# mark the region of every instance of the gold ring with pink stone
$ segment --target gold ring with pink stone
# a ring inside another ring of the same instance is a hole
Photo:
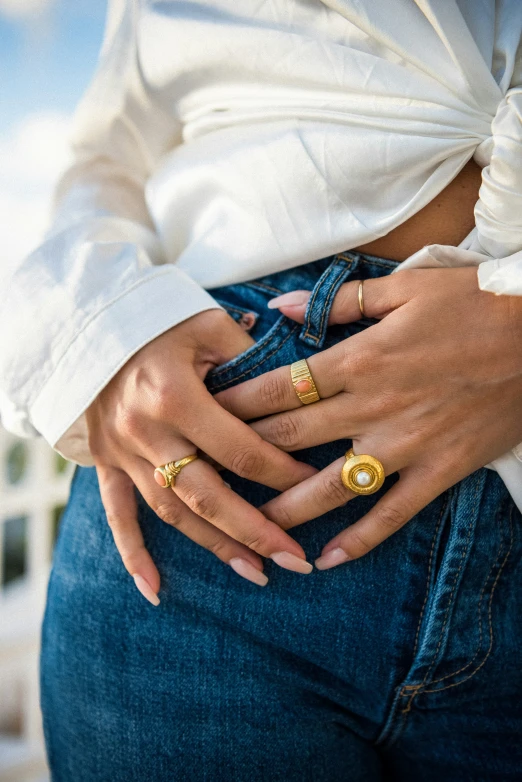
[[[303,359],[296,362],[292,363],[290,368],[292,384],[297,396],[302,403],[306,405],[319,401],[320,397],[306,359]]]

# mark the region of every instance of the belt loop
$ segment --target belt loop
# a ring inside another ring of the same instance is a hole
[[[341,285],[346,279],[357,267],[360,258],[360,254],[344,252],[336,255],[330,264],[315,285],[307,305],[303,327],[298,337],[309,346],[319,349],[324,346],[329,317],[335,296]]]

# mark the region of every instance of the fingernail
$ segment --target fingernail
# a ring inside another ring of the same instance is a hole
[[[304,574],[309,574],[313,569],[313,565],[289,552],[282,551],[280,552],[276,552],[270,555],[270,558],[281,567],[287,569]]]
[[[317,559],[314,563],[317,569],[322,570],[328,569],[349,561],[350,558],[342,548],[338,547],[331,550]]]
[[[250,581],[260,586],[265,586],[268,582],[267,576],[262,572],[256,569],[251,563],[244,559],[239,557],[231,558],[228,563],[237,574]]]
[[[299,290],[287,293],[272,299],[267,304],[268,309],[275,309],[284,306],[301,306],[308,302],[310,295],[310,291]]]
[[[152,605],[157,606],[160,604],[160,600],[157,595],[145,579],[139,574],[135,574],[133,577],[137,588],[140,592]]]

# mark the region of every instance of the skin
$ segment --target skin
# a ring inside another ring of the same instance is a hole
[[[365,313],[380,322],[307,360],[322,400],[303,408],[290,383],[290,367],[283,367],[218,394],[216,398],[229,411],[243,420],[266,416],[250,426],[267,441],[288,452],[345,438],[353,438],[354,454],[371,454],[382,462],[387,475],[398,472],[401,478],[360,520],[328,542],[315,566],[323,569],[362,556],[393,534],[440,493],[522,441],[522,297],[498,296],[479,290],[475,268],[404,270],[390,276],[364,282]],[[286,530],[349,502],[356,496],[344,487],[340,479],[344,455],[329,466],[261,507],[261,511]],[[348,323],[361,318],[357,299],[358,281],[342,285],[333,306],[330,323]],[[301,291],[280,297],[273,302],[286,316],[302,323],[309,292]]]
[[[137,578],[137,587],[154,604],[160,585],[159,573],[145,547],[138,520],[134,484],[160,518],[212,552],[247,578],[264,585],[262,557],[275,557],[278,564],[298,572],[311,572],[302,547],[277,525],[232,491],[209,461],[199,459],[182,470],[172,490],[160,487],[153,478],[155,466],[195,453],[199,447],[209,457],[238,474],[283,491],[310,476],[315,470],[266,442],[248,426],[224,410],[206,390],[203,380],[210,369],[230,359],[254,344],[253,339],[222,310],[211,310],[197,315],[162,334],[136,353],[105,387],[87,411],[90,449],[96,465],[102,499],[117,548],[129,573]]]
[[[244,577],[260,585],[266,584],[262,557],[272,557],[280,565],[304,574],[311,571],[303,550],[285,531],[354,498],[339,481],[343,457],[321,473],[291,458],[290,451],[351,436],[356,453],[369,453],[380,459],[388,474],[399,470],[400,480],[359,522],[325,546],[318,568],[361,556],[390,535],[440,492],[522,441],[522,381],[518,358],[522,341],[522,299],[479,292],[475,269],[407,270],[382,279],[365,281],[365,310],[381,323],[308,360],[323,400],[303,409],[290,383],[289,366],[211,397],[202,382],[210,369],[224,363],[254,344],[252,338],[222,310],[203,312],[174,327],[140,349],[111,380],[87,411],[90,445],[97,470],[103,504],[123,563],[145,597],[157,605],[161,577],[144,545],[137,515],[134,485],[160,518],[215,554]],[[401,260],[428,243],[458,244],[471,229],[481,170],[471,161],[437,198],[386,236],[358,249]],[[219,466],[279,490],[280,496],[260,509],[253,508],[220,479]],[[154,467],[198,451],[201,458],[181,470],[172,491],[160,487],[153,479]],[[359,319],[356,282],[340,288],[330,322],[341,323]],[[274,302],[286,316],[302,323],[309,292],[300,291],[293,300]],[[249,426],[245,421],[266,416]]]

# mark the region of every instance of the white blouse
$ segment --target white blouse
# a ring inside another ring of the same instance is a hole
[[[473,157],[483,168],[480,195],[475,208],[476,227],[459,247],[435,245],[425,247],[400,266],[477,264],[481,289],[522,296],[522,2],[518,0],[270,0],[110,0],[107,28],[98,70],[76,113],[73,163],[59,184],[52,226],[42,245],[14,270],[3,298],[0,316],[0,412],[4,426],[19,435],[41,435],[55,448],[78,464],[93,464],[87,441],[84,410],[131,355],[157,335],[198,312],[219,306],[205,289],[255,278],[346,250],[385,235],[431,201]],[[522,509],[522,445],[494,463]]]

